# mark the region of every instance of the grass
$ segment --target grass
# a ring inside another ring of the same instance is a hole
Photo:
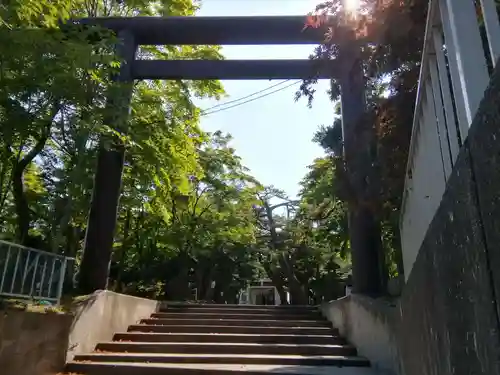
[[[59,306],[51,305],[44,304],[39,301],[31,300],[27,300],[7,298],[0,298],[0,310],[11,310],[31,312],[42,313],[49,313],[62,314],[67,313],[63,306]]]
[[[51,305],[38,300],[7,298],[0,297],[0,311],[5,310],[11,310],[41,313],[47,313],[64,314],[71,313],[75,305],[88,299],[89,295],[84,295],[80,296],[64,296],[62,297],[59,305]]]

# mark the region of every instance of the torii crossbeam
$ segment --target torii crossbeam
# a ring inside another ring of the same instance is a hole
[[[324,40],[324,30],[317,28],[304,28],[304,17],[296,16],[273,17],[269,16],[257,17],[167,17],[94,18],[74,21],[74,23],[89,25],[98,25],[114,31],[119,35],[127,35],[124,39],[132,45],[262,45],[318,44]],[[176,61],[168,60],[134,60],[131,66],[132,79],[245,79],[281,79],[330,78],[335,77],[340,70],[333,61],[309,60],[187,60]]]

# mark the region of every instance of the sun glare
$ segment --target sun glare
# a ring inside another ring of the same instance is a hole
[[[344,8],[346,12],[351,14],[354,15],[358,12],[360,5],[360,0],[342,0],[343,2]]]

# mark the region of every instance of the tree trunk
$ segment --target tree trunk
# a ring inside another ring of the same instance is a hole
[[[23,157],[19,160],[15,159],[13,166],[12,179],[13,195],[17,219],[17,236],[22,245],[27,245],[29,228],[31,223],[31,215],[24,187],[23,176],[26,169],[43,149],[50,135],[50,132],[53,119],[59,111],[60,107],[59,105],[54,105],[52,109],[52,115],[45,125],[41,135],[32,149]]]
[[[290,303],[293,305],[308,305],[308,294],[304,287],[300,282],[296,276],[293,269],[293,265],[291,265],[289,259],[287,259],[287,255],[283,254],[280,259],[282,267],[285,270],[289,288],[290,296]]]
[[[12,165],[11,160],[12,154],[8,145],[5,145],[0,156],[0,219],[0,226],[3,226],[3,221],[6,218],[3,216],[5,203],[9,194],[12,183]]]
[[[267,272],[269,278],[271,279],[273,284],[276,288],[280,298],[281,305],[288,305],[287,296],[285,289],[286,284],[283,278],[280,273],[276,270],[272,271],[269,267],[269,269],[266,269],[266,274]]]
[[[17,238],[21,244],[26,245],[26,241],[28,240],[28,233],[31,221],[30,212],[28,201],[24,189],[23,178],[24,168],[17,162],[13,172],[12,179],[13,195],[15,207],[17,218]]]
[[[214,290],[214,295],[212,301],[217,304],[224,304],[225,300],[224,293],[224,288],[221,286],[217,284],[216,283]]]
[[[117,261],[117,266],[116,287],[119,289],[115,291],[119,291],[121,289],[121,285],[123,272],[123,263],[125,259],[127,248],[129,241],[129,235],[130,231],[132,214],[130,209],[128,209],[126,215],[124,226],[122,244]]]
[[[197,298],[198,300],[202,300],[205,293],[206,288],[205,283],[205,274],[206,272],[205,267],[201,267],[200,261],[198,261],[197,267],[196,267],[194,275],[195,282],[197,290]]]
[[[290,293],[291,305],[308,305],[309,303],[308,299],[309,301],[308,295],[305,290],[303,286],[297,283],[292,281],[293,282],[289,282]]]
[[[58,250],[63,242],[64,235],[67,233],[69,226],[71,218],[72,209],[71,208],[73,201],[72,197],[68,192],[68,196],[63,208],[62,217],[61,215],[60,219],[56,213],[56,220],[54,220],[54,227],[52,233],[52,245],[51,243],[52,252],[58,253]]]
[[[200,291],[201,300],[206,301],[212,301],[214,298],[214,287],[212,287],[212,285],[214,281],[214,273],[215,267],[210,267],[210,269],[206,272],[205,272],[203,280],[203,290],[202,295]]]
[[[191,291],[189,287],[188,269],[185,268],[180,270],[178,274],[172,279],[170,280],[166,286],[167,296],[166,294],[167,300],[174,301],[182,301],[191,300]]]
[[[280,301],[282,305],[288,305],[286,293],[284,288],[285,286],[285,282],[280,272],[276,268],[272,268],[269,264],[268,262],[264,262],[263,265],[267,275],[271,280],[273,284],[276,288],[280,297]]]
[[[280,304],[283,305],[288,305],[287,296],[287,295],[284,289],[283,285],[273,285],[276,287],[278,294],[280,298]]]
[[[278,235],[276,231],[275,224],[273,217],[272,209],[266,201],[263,201],[264,205],[268,219],[269,223],[271,238],[272,246],[275,251],[280,251],[280,245],[278,239]],[[292,295],[297,289],[291,286],[293,285],[295,276],[292,269],[290,272],[288,264],[285,259],[286,254],[282,254],[279,258],[281,268],[285,271],[288,281],[289,290],[290,296],[290,300],[291,304],[294,304],[293,300]],[[283,280],[278,276],[274,275],[275,272],[271,271],[271,278],[273,283],[278,290],[282,304],[288,304],[285,293],[284,288],[285,284]],[[280,282],[277,286],[276,282]],[[297,300],[297,297],[294,299]]]
[[[191,259],[187,253],[184,251],[176,257],[168,271],[177,271],[173,276],[171,272],[165,281],[165,285],[164,289],[165,299],[172,301],[182,301],[191,299],[191,290],[189,287],[189,271],[191,267]]]

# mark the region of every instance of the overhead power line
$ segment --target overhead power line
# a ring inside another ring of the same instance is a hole
[[[302,81],[299,80],[287,85],[279,88],[270,92],[242,102],[215,110],[210,110],[218,106],[215,106],[203,111],[200,116],[205,116],[223,111],[243,105],[257,100],[268,96],[283,90],[292,86],[296,85]],[[256,93],[243,97],[246,98],[256,95],[260,92],[256,92]],[[231,102],[235,102],[242,100],[243,98],[241,98]],[[266,91],[272,87],[259,91],[261,92]],[[232,103],[228,102],[220,105],[226,105]]]
[[[216,108],[240,101],[254,96],[260,94],[273,88],[281,85],[291,80],[289,79],[282,81],[268,87],[264,89],[257,91],[245,96],[236,99],[221,103],[218,104],[203,110],[203,112],[208,112]]]

